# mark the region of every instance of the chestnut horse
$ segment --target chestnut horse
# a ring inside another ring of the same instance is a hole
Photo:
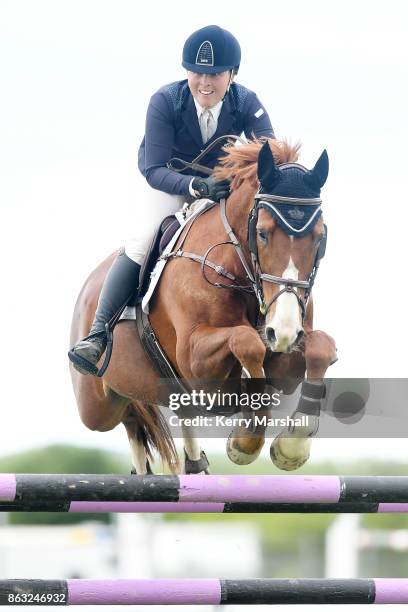
[[[271,445],[271,458],[278,467],[287,470],[295,469],[308,460],[311,438],[317,429],[320,402],[326,369],[337,358],[334,340],[323,331],[313,331],[313,310],[310,292],[319,262],[319,251],[325,232],[321,211],[319,195],[328,173],[328,160],[325,151],[311,171],[297,163],[299,146],[269,139],[227,149],[214,176],[231,179],[231,194],[227,201],[208,210],[192,224],[183,244],[185,251],[203,256],[210,250],[211,260],[228,272],[236,287],[220,288],[220,278],[211,267],[203,274],[196,262],[186,257],[176,257],[167,263],[150,305],[150,322],[161,345],[176,372],[184,379],[205,380],[247,377],[286,381],[283,392],[292,393],[307,373],[297,411],[310,415],[308,427],[293,427],[283,431]],[[71,366],[71,376],[81,419],[90,430],[108,431],[123,423],[129,439],[134,471],[141,475],[150,470],[149,459],[155,450],[174,472],[179,469],[177,452],[166,421],[156,403],[160,376],[142,348],[134,321],[120,321],[114,331],[114,345],[110,364],[102,379],[80,374]],[[114,253],[94,271],[87,280],[76,303],[71,330],[71,346],[88,333],[93,319],[102,282],[115,255]],[[227,451],[231,460],[240,465],[251,463],[259,454],[264,443],[264,428],[258,427],[251,437],[237,426],[228,440]],[[186,464],[201,467],[190,471],[201,471],[203,454],[191,430],[183,429]]]

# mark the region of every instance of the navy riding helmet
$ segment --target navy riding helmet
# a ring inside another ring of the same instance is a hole
[[[182,60],[182,64],[184,68],[193,72],[212,74],[223,72],[229,70],[233,70],[237,74],[241,59],[241,51],[240,46],[236,38],[229,32],[216,25],[211,25],[198,30],[189,36],[184,45]]]

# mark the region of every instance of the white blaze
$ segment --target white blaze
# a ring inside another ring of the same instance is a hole
[[[289,292],[285,292],[280,295],[276,301],[276,305],[274,314],[267,323],[267,328],[272,327],[276,337],[276,341],[271,349],[277,352],[287,352],[290,347],[294,344],[299,333],[302,329],[301,313],[298,301],[295,295]],[[299,272],[290,256],[289,262],[286,268],[282,273],[282,277],[286,279],[299,280]],[[283,289],[285,285],[280,285],[279,290]],[[293,291],[298,291],[295,287]]]

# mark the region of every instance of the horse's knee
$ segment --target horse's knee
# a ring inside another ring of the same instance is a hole
[[[188,353],[183,351],[183,355],[181,355],[181,350],[176,360],[181,373],[188,373],[187,377],[191,376],[193,379],[210,378],[214,375],[213,369],[213,365],[209,358],[204,359],[200,350],[193,350]]]
[[[305,342],[305,358],[308,371],[313,370],[313,371],[326,369],[334,361],[336,354],[336,347],[334,339],[324,332],[319,331],[315,331],[306,337]]]
[[[189,370],[193,379],[197,379],[206,378],[210,379],[214,377],[214,369],[210,367],[206,367],[206,365],[202,363],[200,359],[197,359],[193,357],[189,366]]]
[[[266,348],[262,341],[254,329],[246,326],[240,326],[235,328],[230,341],[230,349],[238,358],[242,362],[263,363],[266,352]]]
[[[180,372],[184,373],[188,373],[186,378],[190,377],[194,379],[212,379],[223,378],[223,371],[228,361],[228,357],[222,347],[212,338],[210,333],[203,343],[202,338],[191,338],[188,346],[188,350],[179,343],[177,349],[177,361]],[[211,347],[213,342],[215,348]]]

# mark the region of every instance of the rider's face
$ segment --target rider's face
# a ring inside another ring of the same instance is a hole
[[[212,107],[218,103],[224,97],[231,80],[230,71],[226,71],[214,74],[204,74],[187,71],[188,84],[192,95],[202,107]]]

